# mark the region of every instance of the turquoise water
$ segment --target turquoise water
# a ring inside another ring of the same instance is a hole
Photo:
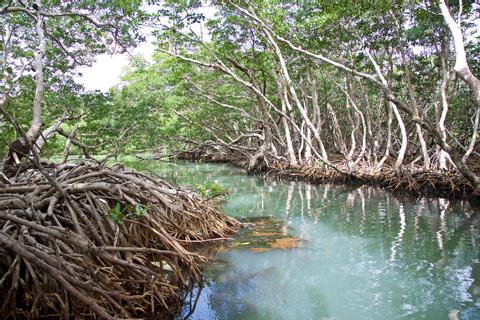
[[[480,319],[480,218],[464,208],[462,203],[456,203],[443,199],[415,199],[397,196],[375,187],[350,187],[331,185],[316,186],[300,182],[266,181],[259,177],[247,176],[240,170],[228,165],[208,164],[171,164],[147,162],[147,168],[181,184],[192,184],[210,181],[223,185],[230,193],[223,208],[226,213],[239,218],[269,216],[281,221],[283,230],[303,240],[300,248],[255,253],[245,247],[232,248],[217,255],[206,270],[204,287],[195,289],[191,304],[188,298],[179,320],[189,313],[194,301],[198,297],[195,309],[188,319],[435,319]]]

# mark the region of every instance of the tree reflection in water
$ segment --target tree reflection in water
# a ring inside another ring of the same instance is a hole
[[[477,319],[480,312],[480,252],[478,247],[480,218],[468,209],[468,204],[444,199],[407,197],[370,186],[311,185],[300,182],[271,181],[244,175],[242,171],[227,165],[188,164],[176,166],[179,183],[196,184],[207,180],[221,184],[231,193],[223,207],[226,212],[236,217],[275,217],[290,235],[303,238],[304,246],[294,249],[253,253],[247,248],[238,248],[224,251],[217,256],[217,261],[207,268],[205,286],[200,292],[200,298],[188,302],[188,306],[197,305],[194,313],[184,310],[183,315],[191,314],[190,319],[320,319],[324,318],[347,319],[354,315],[358,319],[382,319],[391,318],[414,319],[446,319],[457,311],[459,319]],[[222,260],[222,267],[214,266]]]

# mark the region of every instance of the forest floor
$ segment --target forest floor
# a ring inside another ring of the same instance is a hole
[[[176,154],[176,158],[182,160],[189,160],[206,162],[229,163],[246,170],[247,174],[258,174],[280,179],[303,181],[315,184],[328,183],[359,185],[373,185],[382,187],[390,191],[417,196],[431,196],[455,199],[468,199],[473,207],[480,207],[480,195],[472,194],[473,190],[472,186],[457,170],[443,171],[428,171],[411,168],[403,167],[400,175],[395,171],[392,164],[385,163],[382,170],[366,166],[357,166],[349,176],[322,164],[293,165],[283,161],[269,161],[268,165],[264,162],[252,170],[249,169],[249,161],[247,157],[236,154],[214,153],[202,151],[187,151]],[[343,171],[348,171],[348,167],[342,166]],[[480,174],[480,167],[477,168]]]
[[[119,165],[111,167],[82,163],[73,165],[32,167],[22,169],[12,176],[3,176],[0,186],[0,290],[3,297],[0,307],[0,319],[30,319],[44,317],[51,319],[82,318],[121,319],[173,317],[183,300],[183,293],[201,278],[200,268],[208,259],[196,249],[201,244],[221,243],[237,231],[241,224],[217,210],[212,203],[189,190],[174,185],[154,176],[128,170]]]

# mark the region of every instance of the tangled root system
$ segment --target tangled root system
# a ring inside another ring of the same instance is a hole
[[[181,299],[182,291],[190,280],[198,280],[201,263],[206,259],[188,248],[190,244],[224,239],[234,233],[239,225],[235,220],[222,214],[197,195],[156,178],[127,170],[119,166],[111,168],[83,164],[41,170],[29,169],[0,187],[0,289],[3,297],[0,312],[0,318],[98,318],[107,319],[155,317],[173,311]]]

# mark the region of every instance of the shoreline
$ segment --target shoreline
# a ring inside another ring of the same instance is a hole
[[[338,172],[325,166],[311,165],[294,165],[284,162],[279,162],[257,167],[252,171],[248,171],[249,159],[229,157],[223,154],[215,154],[199,152],[186,152],[178,153],[174,159],[210,163],[227,163],[244,170],[246,174],[256,175],[289,181],[301,181],[313,184],[323,184],[327,183],[360,186],[361,185],[377,186],[391,192],[420,197],[435,197],[462,200],[467,200],[472,208],[480,209],[480,195],[472,194],[473,188],[467,180],[457,172],[450,171],[444,172],[424,171],[402,170],[402,175],[398,176],[392,168],[385,168],[381,171],[375,171],[370,168],[360,168],[349,176]]]

